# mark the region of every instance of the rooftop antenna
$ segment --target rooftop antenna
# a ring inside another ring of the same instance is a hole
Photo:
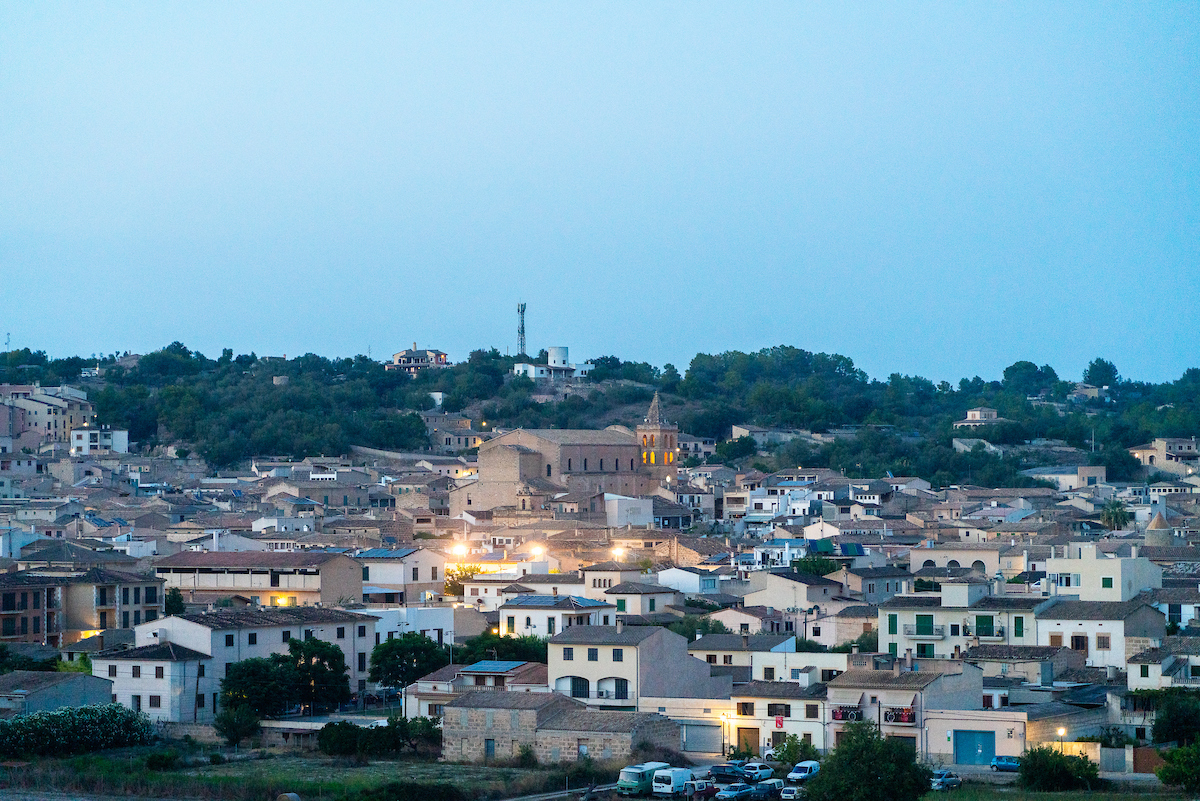
[[[522,302],[517,304],[518,320],[518,328],[517,332],[518,338],[518,355],[527,355],[526,346],[525,317],[526,304]]]

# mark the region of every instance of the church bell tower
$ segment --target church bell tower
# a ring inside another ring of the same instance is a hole
[[[675,481],[677,477],[678,428],[661,417],[659,394],[656,392],[643,423],[637,426],[636,432],[641,451],[642,470],[649,473],[659,481],[667,480]]]

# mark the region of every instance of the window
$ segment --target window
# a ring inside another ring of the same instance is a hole
[[[790,705],[786,704],[775,703],[773,704],[769,703],[767,706],[767,713],[768,717],[790,717]]]
[[[284,630],[282,633],[282,642],[286,644],[290,641],[291,637],[291,630]]]
[[[1167,622],[1179,625],[1182,623],[1182,604],[1168,604],[1168,610]]]
[[[1140,678],[1149,678],[1149,664],[1141,664],[1140,667]]]
[[[739,702],[737,705],[737,714],[740,716],[754,716],[754,702]]]
[[[763,674],[763,679],[766,681],[775,681],[775,671],[774,667],[764,667]]]
[[[205,706],[205,698],[204,694],[200,693],[196,695],[196,705],[195,703],[197,709],[203,709]]]
[[[623,649],[619,648],[614,648],[612,654],[612,662],[623,662]]]
[[[225,634],[225,647],[233,647],[235,644],[235,634]]]
[[[431,577],[431,581],[437,581],[437,574],[438,570],[437,567],[430,567]]]
[[[108,666],[108,677],[117,677],[117,666],[114,664]]]
[[[336,627],[336,639],[345,639],[345,627]]]
[[[805,709],[805,719],[817,719],[819,715],[819,708],[818,704],[806,704]]]
[[[369,581],[369,566],[364,566],[362,569],[362,581]]]
[[[717,660],[717,654],[707,654],[706,657],[706,662],[709,664],[716,664]]]
[[[198,670],[197,677],[201,678],[205,677],[206,673],[206,665],[201,662],[198,666]]]
[[[364,652],[359,652],[357,655],[358,670],[360,673],[367,671],[367,654]]]
[[[587,653],[587,661],[592,662],[598,662],[598,648],[588,648]]]
[[[732,655],[723,655],[723,665],[733,665],[733,659]]]
[[[108,628],[108,613],[102,610],[99,614],[99,628],[104,629]]]
[[[934,644],[930,643],[917,643],[916,656],[924,658],[932,658],[935,656],[934,649]]]
[[[898,618],[897,614],[888,614],[888,635],[896,635],[898,628]]]
[[[359,625],[357,631],[358,637],[367,637],[367,630],[365,625]]]
[[[150,609],[145,611],[145,621],[149,622],[157,619],[157,610]]]
[[[562,653],[562,657],[563,661],[573,661],[573,647],[564,647]]]
[[[1086,653],[1088,650],[1088,638],[1086,634],[1075,634],[1071,636],[1071,642],[1070,646],[1072,650],[1079,651]]]
[[[133,590],[133,601],[134,605],[141,605],[141,588],[136,586]]]
[[[1049,635],[1049,643],[1051,647],[1062,647],[1063,643],[1063,634],[1053,634],[1053,633]]]
[[[1106,634],[1096,634],[1096,650],[1110,650],[1110,635]]]
[[[506,633],[511,634],[515,634],[515,616],[509,615],[506,619]]]
[[[123,587],[121,592],[122,600],[122,604],[128,605],[130,601],[130,595],[128,587]]]
[[[649,612],[656,612],[656,599],[652,598],[649,601]]]
[[[127,610],[122,613],[122,628],[130,628],[130,614]]]
[[[821,630],[820,626],[813,625],[812,632],[813,637],[819,637],[821,634]]]
[[[155,666],[155,678],[160,679],[164,678],[164,666]]]
[[[247,636],[248,645],[257,645],[257,633],[249,633]]]
[[[149,708],[161,708],[161,696],[157,695],[149,695]]]
[[[617,599],[617,611],[622,613],[626,611],[626,599]]]
[[[960,624],[950,624],[950,636],[959,636],[960,632]]]
[[[141,678],[141,667],[137,665],[132,667],[132,678]]]
[[[412,581],[418,581],[419,569],[418,567],[412,567]]]
[[[1102,577],[1101,582],[1102,588],[1107,589],[1113,589],[1114,581],[1113,577]]]

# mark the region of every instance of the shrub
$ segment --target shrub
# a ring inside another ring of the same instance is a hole
[[[322,752],[332,756],[347,756],[356,754],[358,750],[359,734],[362,728],[345,720],[327,724],[318,732],[318,747]]]
[[[41,712],[6,720],[0,720],[0,756],[14,756],[80,754],[112,748],[148,744],[152,737],[152,728],[148,716],[117,704],[109,704],[60,709],[52,712]]]
[[[1185,747],[1172,749],[1163,754],[1164,763],[1156,772],[1158,777],[1165,785],[1182,787],[1186,792],[1193,794],[1200,793],[1200,743]]]
[[[1083,756],[1065,754],[1050,747],[1039,747],[1028,750],[1021,760],[1018,783],[1022,788],[1033,791],[1052,792],[1082,789],[1087,790],[1097,786],[1099,779],[1098,766]]]
[[[147,755],[146,760],[146,766],[148,770],[159,771],[171,770],[177,767],[179,762],[179,756],[175,751],[169,750],[168,751],[156,752]]]
[[[257,713],[248,706],[227,706],[218,713],[214,721],[214,727],[218,734],[224,738],[228,745],[235,747],[243,740],[256,734],[260,729],[260,723]]]
[[[209,757],[210,764],[215,765],[219,765],[223,764],[227,761],[223,754],[217,753],[211,753]]]
[[[520,746],[517,762],[518,767],[530,769],[538,767],[538,760],[534,747],[529,744]]]
[[[810,801],[844,801],[848,799],[878,799],[890,801],[916,801],[929,792],[932,771],[916,762],[914,752],[898,740],[881,736],[872,723],[851,723],[844,731],[842,740],[825,759],[819,772],[806,784]]]

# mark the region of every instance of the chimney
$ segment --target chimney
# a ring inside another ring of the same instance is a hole
[[[557,597],[558,595],[558,590],[557,586],[552,586],[552,592],[553,596]]]
[[[742,644],[744,648],[749,648],[749,642],[750,634],[742,634]]]
[[[894,658],[892,665],[892,671],[894,676],[899,676],[901,673],[901,667],[902,661],[898,658]]]
[[[911,648],[907,648],[905,656],[905,663],[907,667],[911,670],[913,665],[913,651]]]
[[[1116,667],[1112,665],[1108,665],[1106,668],[1106,677],[1108,680],[1112,680],[1116,678]]]
[[[859,646],[857,642],[851,644],[851,654],[859,654]]]
[[[695,631],[695,640],[699,640],[703,637],[703,633],[701,629],[697,628]]]
[[[1131,548],[1131,558],[1138,558],[1138,546],[1134,544]]]
[[[618,618],[615,623],[616,633],[623,633],[623,619]]]
[[[954,647],[954,654],[953,658],[957,660],[961,658],[961,646],[957,644]]]

